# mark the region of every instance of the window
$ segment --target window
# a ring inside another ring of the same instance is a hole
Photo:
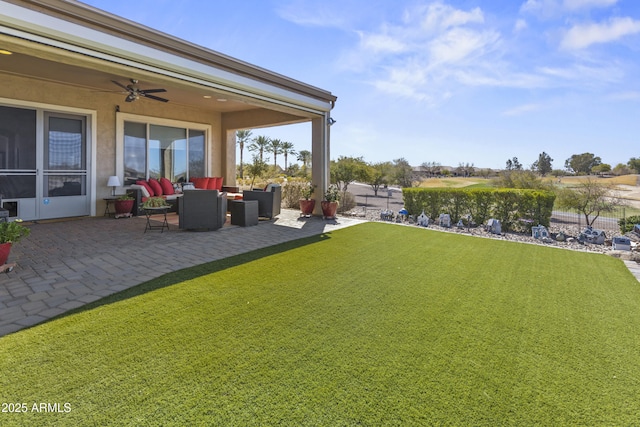
[[[140,179],[157,178],[164,177],[173,182],[187,182],[190,177],[205,176],[205,164],[206,130],[194,128],[188,126],[182,127],[151,123],[143,123],[131,121],[124,121],[123,126],[124,131],[123,148],[124,182],[126,186]]]

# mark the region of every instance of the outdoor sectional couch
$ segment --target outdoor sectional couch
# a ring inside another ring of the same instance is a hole
[[[155,184],[150,184],[150,182],[138,180],[136,184],[131,185],[127,190],[126,193],[134,198],[134,203],[132,213],[135,217],[143,213],[140,210],[140,205],[150,197],[160,197],[164,198],[169,206],[171,206],[170,212],[176,212],[178,207],[178,199],[181,195],[174,192],[172,184],[167,179],[159,192]],[[165,179],[162,177],[161,181]],[[156,181],[158,184],[160,181]]]
[[[174,184],[166,178],[163,177],[159,179],[150,178],[149,180],[139,180],[134,184],[129,187],[127,193],[133,197],[135,201],[132,213],[135,217],[140,214],[139,209],[140,205],[150,197],[161,197],[165,199],[167,204],[171,206],[170,212],[178,212],[179,207],[178,199],[183,195],[175,193]],[[222,191],[223,177],[194,177],[189,180],[195,189],[201,189]]]

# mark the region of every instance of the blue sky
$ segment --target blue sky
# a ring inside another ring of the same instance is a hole
[[[339,99],[331,115],[338,121],[331,129],[331,156],[361,156],[370,163],[405,157],[414,166],[428,161],[456,167],[460,163],[472,163],[477,167],[503,168],[507,159],[516,157],[527,167],[544,151],[554,159],[553,168],[561,169],[569,156],[590,151],[612,166],[640,155],[640,2],[636,0],[483,0],[430,1],[410,0],[239,0],[235,2],[194,0],[85,0],[86,3],[178,37],[332,92]],[[310,124],[254,130],[254,135],[263,135],[293,142],[298,150],[310,149]]]

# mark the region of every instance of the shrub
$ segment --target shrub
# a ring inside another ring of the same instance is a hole
[[[341,213],[347,212],[355,208],[356,206],[356,201],[355,197],[352,193],[348,192],[343,192],[345,193],[341,193],[342,197],[340,201],[339,209]]]
[[[299,200],[303,198],[302,196],[303,190],[308,184],[306,181],[296,181],[290,180],[283,186],[282,191],[282,202],[284,207],[288,208],[295,209],[299,208]]]
[[[635,224],[640,224],[640,216],[631,216],[626,218],[620,219],[618,223],[622,234],[625,234],[632,231],[634,227]]]
[[[442,213],[449,213],[455,223],[470,213],[475,224],[483,224],[491,217],[499,219],[505,231],[520,231],[529,232],[532,225],[539,224],[549,226],[555,197],[554,193],[542,190],[518,189],[452,189],[404,188],[403,193],[405,207],[411,215],[419,215],[423,210],[430,218],[436,218]]]

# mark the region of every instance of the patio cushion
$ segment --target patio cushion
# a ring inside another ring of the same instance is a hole
[[[152,178],[151,177],[148,181],[149,185],[153,190],[155,194],[155,196],[162,196],[163,194],[162,188],[160,184],[156,179]]]
[[[195,187],[195,188],[202,189],[207,189],[208,179],[209,178],[191,178],[191,183],[192,181]]]
[[[145,187],[148,193],[149,193],[147,197],[152,197],[156,194],[155,193],[146,180],[139,180],[135,182],[137,185],[141,185]]]
[[[215,177],[212,177],[208,178],[204,178],[207,179],[207,186],[206,188],[210,190],[217,190],[216,186],[217,180]]]
[[[159,181],[160,184],[164,195],[173,195],[175,192],[173,186],[173,184],[167,178],[163,177],[161,177]]]
[[[150,194],[146,186],[138,184],[133,184],[129,187],[132,189],[138,189],[142,192],[142,196],[143,198],[147,198],[150,197]]]

